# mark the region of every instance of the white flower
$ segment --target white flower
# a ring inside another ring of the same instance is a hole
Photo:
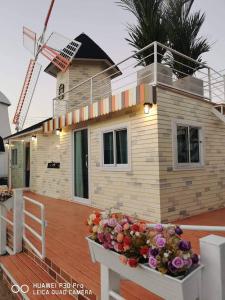
[[[130,231],[130,234],[133,235],[135,233],[132,231]]]
[[[169,254],[165,252],[164,255],[165,258],[168,258]]]
[[[191,258],[190,257],[190,253],[186,253],[188,254],[184,254],[183,257],[185,259]]]
[[[150,240],[147,240],[146,243],[149,244],[150,242]]]
[[[140,233],[138,232],[135,233],[136,236],[140,236]]]

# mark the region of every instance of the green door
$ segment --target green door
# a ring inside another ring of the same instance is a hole
[[[87,129],[85,129],[74,132],[74,196],[77,197],[81,198],[88,199],[89,195],[88,184],[88,133]]]

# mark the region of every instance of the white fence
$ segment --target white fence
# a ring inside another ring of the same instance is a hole
[[[39,202],[28,197],[23,197],[23,193],[22,189],[15,189],[14,192],[13,197],[4,202],[0,202],[0,255],[4,255],[5,253],[9,253],[10,255],[18,253],[22,251],[22,246],[23,240],[27,243],[30,248],[42,259],[44,259],[46,254],[46,248],[45,231],[46,227],[45,214],[45,209],[44,205]],[[10,224],[13,230],[13,235],[12,250],[7,244],[7,223]],[[26,202],[32,203],[32,205],[38,207],[40,210],[40,217],[38,217],[29,211],[27,207]],[[29,238],[26,231],[29,231],[41,244],[41,252]],[[40,231],[35,229],[29,225],[28,218],[40,225]],[[7,212],[12,209],[12,218],[7,218]],[[38,232],[41,231],[41,234]]]
[[[24,215],[23,220],[24,218],[23,227],[23,238],[24,240],[40,258],[44,259],[46,255],[46,251],[45,230],[46,225],[45,216],[45,206],[41,203],[30,198],[25,196],[24,198],[23,196],[24,202],[29,202],[40,209],[40,218],[39,218],[30,212],[25,209],[25,205],[24,204],[23,213]],[[27,230],[40,241],[41,245],[41,253],[34,245],[26,234],[26,230]],[[26,216],[30,218],[41,226],[41,234],[40,234],[34,229],[26,223]]]
[[[198,96],[203,97],[207,100],[220,103],[225,101],[225,78],[223,74],[210,67],[205,63],[193,59],[169,47],[157,42],[154,42],[112,66],[77,84],[68,90],[53,99],[53,110],[54,114],[60,113],[55,108],[61,108],[64,112],[72,111],[71,103],[77,99],[91,102],[106,98],[112,94],[116,94],[140,83],[147,83],[153,85],[159,84],[177,89],[183,91],[191,93]]]

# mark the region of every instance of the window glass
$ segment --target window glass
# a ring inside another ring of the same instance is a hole
[[[60,84],[59,87],[59,91],[58,95],[61,96],[59,98],[60,100],[64,99],[64,95],[61,94],[64,94],[64,86],[65,88],[64,84]]]
[[[114,164],[114,154],[113,137],[113,132],[108,132],[103,134],[103,138],[104,156],[104,164]]]
[[[189,131],[190,137],[190,156],[191,162],[196,163],[200,162],[199,144],[199,130],[198,128],[190,127]]]
[[[189,150],[188,131],[188,127],[182,126],[177,126],[177,147],[178,163],[188,163],[189,161]]]
[[[116,131],[116,150],[117,164],[127,164],[128,162],[127,144],[127,130],[125,129],[121,130]]]
[[[12,149],[12,165],[15,165],[13,166],[17,165],[17,149]]]

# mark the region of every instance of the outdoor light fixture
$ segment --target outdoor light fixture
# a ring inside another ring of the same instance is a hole
[[[58,135],[59,136],[62,131],[63,130],[59,128],[57,129],[56,130],[56,135]]]
[[[37,139],[37,136],[36,135],[32,135],[32,136],[31,140],[34,141],[38,140]]]
[[[144,112],[145,114],[149,114],[150,112],[151,107],[152,109],[152,103],[144,103]]]

